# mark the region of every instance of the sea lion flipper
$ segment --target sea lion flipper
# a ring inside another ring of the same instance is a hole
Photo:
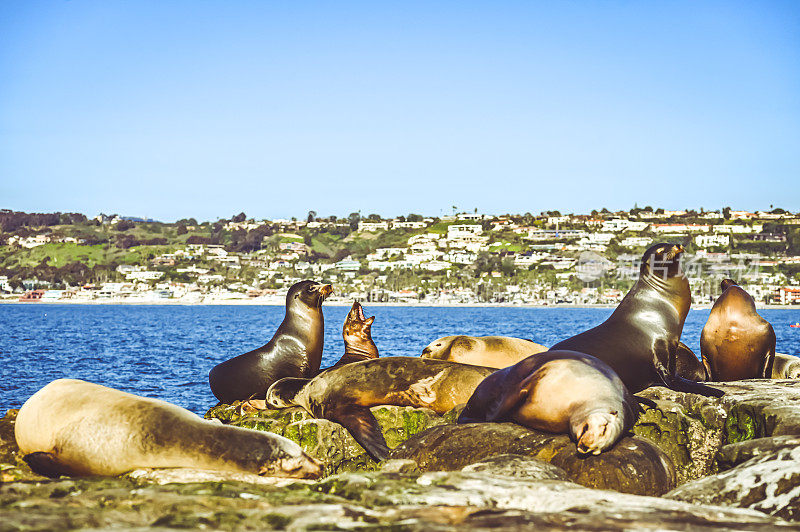
[[[342,408],[337,409],[327,418],[339,423],[345,427],[359,444],[364,448],[371,457],[377,461],[384,460],[390,452],[376,418],[372,414],[369,408],[356,405],[349,405]]]
[[[531,390],[547,373],[546,369],[541,369],[534,372],[519,384],[515,393],[506,393],[499,396],[493,405],[489,405],[486,411],[486,422],[492,422],[502,419],[508,412],[514,409],[526,400]]]
[[[77,471],[60,461],[55,454],[48,452],[34,452],[24,456],[23,459],[35,473],[51,478],[57,478],[61,476],[75,476]]]
[[[676,391],[688,393],[692,393],[704,396],[713,397],[721,397],[725,395],[723,391],[709,386],[676,376],[673,376],[670,380],[668,387]]]
[[[641,409],[641,405],[648,406],[646,407],[653,408],[657,408],[657,404],[652,400],[648,398],[638,397],[640,396],[634,396],[640,406],[639,410],[642,411]]]

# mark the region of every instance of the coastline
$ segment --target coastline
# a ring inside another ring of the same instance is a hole
[[[177,300],[160,300],[136,301],[114,300],[84,300],[26,301],[0,299],[0,304],[14,304],[30,306],[49,305],[111,305],[134,306],[151,306],[155,305],[178,306],[285,306],[284,299],[266,300],[251,300],[229,299],[213,301],[192,302]],[[451,308],[461,307],[468,308],[509,308],[554,309],[558,308],[575,309],[614,309],[618,305],[602,304],[570,304],[564,303],[543,305],[531,304],[497,303],[483,303],[479,302],[461,303],[368,302],[360,301],[366,305],[372,307],[394,307]],[[800,310],[800,305],[756,305],[756,309],[779,310]],[[325,301],[325,307],[351,307],[353,299],[343,300]],[[707,310],[713,307],[712,303],[699,305],[692,305],[692,310]]]

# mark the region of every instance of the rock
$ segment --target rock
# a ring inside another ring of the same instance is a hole
[[[775,437],[760,438],[731,444],[723,446],[718,452],[716,458],[720,470],[723,471],[731,468],[755,457],[769,454],[782,449],[792,449],[800,446],[800,436],[773,436]]]
[[[348,471],[365,471],[377,469],[378,463],[372,460],[346,429],[337,423],[323,419],[316,419],[300,407],[260,410],[254,409],[245,402],[237,402],[231,405],[219,405],[209,410],[205,415],[206,420],[216,419],[228,424],[280,434],[299,444],[305,452],[323,463],[325,475]],[[379,424],[389,447],[393,448],[409,437],[433,426],[445,423],[447,414],[439,417],[433,410],[409,407],[379,406],[371,409]]]
[[[639,496],[586,488],[569,482],[550,480],[536,480],[463,472],[428,472],[416,478],[368,473],[346,473],[323,480],[310,487],[328,495],[336,495],[356,504],[378,508],[383,506],[412,507],[423,504],[439,507],[491,508],[492,512],[468,513],[459,524],[462,528],[501,527],[516,529],[526,527],[533,529],[625,530],[768,530],[772,527],[793,528],[783,520],[773,520],[760,512],[689,504],[660,498]]]
[[[675,474],[670,459],[652,443],[633,437],[625,437],[612,448],[596,456],[581,457],[577,455],[576,446],[567,435],[557,435],[534,431],[512,423],[476,423],[459,425],[445,425],[432,428],[410,439],[399,446],[390,454],[391,458],[413,459],[419,466],[421,471],[452,471],[461,469],[466,466],[501,454],[516,454],[548,462],[564,470],[570,480],[587,487],[616,490],[620,492],[647,495],[660,495],[675,487]]]
[[[800,447],[794,447],[789,449],[785,448],[752,458],[727,471],[688,483],[668,493],[665,497],[672,499],[695,503],[719,505],[753,509],[789,520],[800,521]]]
[[[754,379],[723,383],[708,383],[726,392],[723,397],[715,398],[680,392],[661,387],[652,387],[638,394],[653,399],[670,401],[679,404],[689,415],[699,419],[705,427],[723,430],[723,445],[763,437],[785,435],[800,435],[800,380],[785,380]]]
[[[676,402],[664,400],[656,400],[656,408],[643,406],[644,410],[631,432],[653,443],[669,456],[674,464],[678,485],[718,472],[714,458],[723,438],[723,428],[713,425],[707,427],[701,414],[690,411]]]
[[[589,489],[565,481],[528,479],[473,472],[441,472],[421,474],[388,473],[382,472],[342,473],[317,482],[290,481],[288,485],[267,485],[224,479],[191,483],[186,482],[159,484],[165,477],[67,479],[0,484],[1,531],[46,531],[58,529],[166,529],[263,530],[267,529],[426,530],[502,529],[581,530],[769,530],[798,529],[779,519],[753,510],[697,505],[679,501]]]
[[[279,477],[260,476],[253,473],[183,468],[170,468],[166,469],[136,469],[122,476],[142,483],[154,483],[159,485],[177,483],[227,482],[235,481],[261,485],[276,486],[287,486],[303,482],[308,483],[312,481]]]
[[[403,459],[395,459],[393,460],[386,460],[380,463],[380,471],[383,473],[420,473],[417,464],[413,460]]]
[[[14,434],[14,426],[19,409],[11,409],[6,412],[4,417],[0,419],[0,482],[8,482],[20,480],[39,480],[45,478],[33,472],[19,454],[19,449]]]
[[[567,473],[562,469],[546,462],[515,454],[502,454],[466,466],[460,471],[482,473],[492,475],[544,480],[567,480]]]

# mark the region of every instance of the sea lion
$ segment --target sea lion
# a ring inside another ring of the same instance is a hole
[[[342,334],[345,346],[345,352],[338,362],[333,366],[323,371],[351,363],[365,360],[374,359],[379,357],[378,349],[371,336],[371,326],[376,317],[365,318],[362,306],[355,300],[344,322]]]
[[[270,341],[266,345],[216,365],[209,373],[209,382],[213,393],[220,402],[225,403],[252,398],[261,399],[269,386],[278,379],[285,377],[301,377],[310,378],[319,372],[323,346],[324,324],[321,307],[324,300],[332,291],[331,285],[305,280],[292,285],[287,294],[285,318]]]
[[[609,365],[619,376],[630,392],[636,393],[652,385],[663,385],[674,390],[712,396],[720,396],[725,394],[711,387],[681,378],[676,372],[676,354],[682,329],[692,301],[688,281],[680,266],[680,258],[684,250],[683,246],[664,243],[652,245],[645,253],[641,263],[639,279],[607,320],[594,328],[552,345],[551,350],[569,350],[592,355]]]
[[[682,378],[694,381],[705,381],[709,379],[704,365],[694,352],[687,346],[683,342],[679,342],[676,352],[676,374]]]
[[[610,447],[635,423],[639,410],[637,401],[610,367],[597,358],[578,352],[552,350],[530,356],[514,365],[497,371],[487,377],[478,385],[458,419],[457,423],[513,421],[529,428],[555,433],[568,433],[576,443],[579,454],[598,454]]]
[[[774,360],[771,377],[773,379],[800,379],[800,358],[788,354],[776,353],[774,357]]]
[[[315,417],[331,420],[343,425],[374,460],[383,460],[389,451],[377,421],[370,411],[370,407],[382,405],[410,406],[430,409],[442,414],[467,401],[478,384],[496,369],[452,362],[408,357],[384,357],[344,365],[322,373],[313,379],[285,378],[273,384],[266,393],[266,404],[279,408],[300,405]]]
[[[533,354],[546,351],[547,348],[530,340],[503,336],[490,336],[478,337],[459,335],[457,336],[446,336],[433,341],[423,349],[421,357],[426,358],[499,368],[507,367]]]
[[[302,478],[317,478],[321,473],[321,467],[314,459],[305,454],[297,444],[283,437],[270,433],[209,422],[187,410],[160,400],[138,396],[96,384],[78,380],[60,379],[50,383],[38,391],[23,404],[16,419],[15,437],[25,461],[38,473],[52,477],[60,476],[118,475],[139,468],[192,468],[255,473],[260,475]]]
[[[703,362],[712,381],[729,381],[756,378],[771,378],[776,345],[776,337],[772,326],[757,313],[753,298],[733,280],[727,278],[721,282],[722,292],[710,311],[709,317],[701,333],[700,343]]]

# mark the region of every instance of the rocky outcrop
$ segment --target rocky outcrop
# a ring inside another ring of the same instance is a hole
[[[648,408],[633,430],[637,437],[625,437],[612,449],[597,456],[578,458],[568,436],[539,433],[511,424],[454,425],[459,408],[439,417],[429,410],[399,407],[377,407],[373,409],[396,459],[376,464],[369,459],[344,428],[327,420],[316,420],[300,408],[259,411],[240,403],[215,407],[206,416],[226,423],[275,432],[291,438],[326,463],[329,476],[316,482],[197,470],[136,470],[121,478],[70,479],[48,480],[33,474],[19,456],[13,436],[14,410],[0,420],[0,530],[46,530],[70,528],[123,528],[297,529],[334,527],[353,529],[451,530],[469,528],[613,529],[750,530],[799,529],[800,465],[800,381],[757,381],[713,384],[727,392],[718,400],[654,387],[640,394],[656,401],[656,408]],[[670,476],[668,464],[674,463],[678,487],[662,497],[631,495],[619,491],[656,494],[663,492],[655,486]],[[577,484],[617,490],[592,489]]]
[[[759,453],[748,460],[724,472],[688,483],[667,494],[667,498],[695,503],[720,505],[754,509],[789,520],[800,520],[800,447],[795,446],[790,448],[784,448],[763,454]]]
[[[504,454],[514,454],[537,459],[551,464],[563,470],[568,479],[584,486],[643,495],[661,495],[675,486],[675,476],[671,460],[651,442],[637,438],[625,437],[612,448],[600,454],[582,457],[577,454],[576,446],[567,435],[557,435],[533,431],[512,423],[476,423],[459,425],[445,425],[432,428],[408,440],[392,451],[391,458],[413,459],[422,471],[455,471],[471,464]]]
[[[267,529],[428,530],[451,531],[468,529],[603,530],[780,530],[799,529],[780,519],[756,511],[697,505],[678,501],[589,489],[564,481],[526,479],[472,472],[437,472],[418,475],[380,472],[342,473],[317,482],[293,482],[289,485],[256,484],[232,480],[158,484],[142,478],[61,479],[43,482],[17,482],[0,484],[0,531],[41,531],[59,529],[138,529],[146,527],[166,529],[263,530]]]

